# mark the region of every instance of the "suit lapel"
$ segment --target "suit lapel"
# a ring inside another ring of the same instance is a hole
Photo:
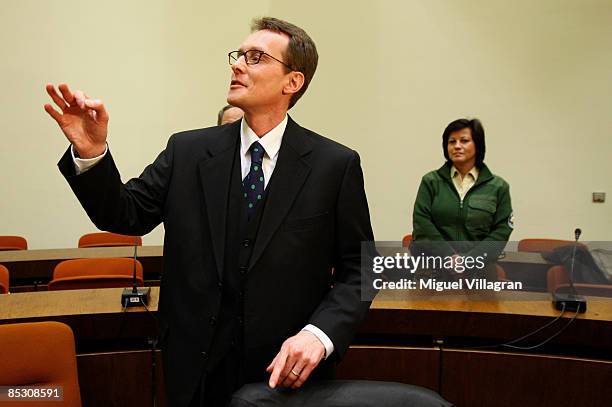
[[[239,145],[240,121],[239,121],[222,130],[217,140],[213,141],[206,152],[205,156],[198,164],[199,175],[204,198],[216,265],[221,280],[223,275],[225,245],[226,241],[226,225],[228,200],[232,168],[237,146]]]
[[[311,168],[306,157],[312,149],[311,142],[306,136],[303,129],[289,117],[279,152],[278,160],[269,184],[263,213],[249,265],[250,270],[259,259],[276,231],[288,213],[292,205],[308,176]]]

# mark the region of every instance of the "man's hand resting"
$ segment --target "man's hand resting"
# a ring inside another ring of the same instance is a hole
[[[289,387],[296,389],[303,385],[310,375],[313,370],[323,358],[325,354],[325,347],[317,337],[310,332],[302,330],[296,335],[287,339],[283,344],[279,352],[265,371],[272,373],[269,382],[270,388],[275,388],[279,384],[285,387]]]

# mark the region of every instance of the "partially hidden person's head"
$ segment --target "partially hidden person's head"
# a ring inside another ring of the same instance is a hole
[[[249,113],[265,112],[274,109],[290,110],[305,92],[315,73],[318,61],[318,55],[315,44],[304,30],[288,22],[268,17],[253,20],[251,34],[247,37],[238,50],[228,53],[232,72],[227,101],[231,105],[239,107]]]
[[[244,115],[244,111],[237,107],[230,105],[226,105],[219,111],[218,116],[217,125],[221,125],[225,124],[232,123],[241,119]]]
[[[483,165],[486,150],[485,141],[485,133],[482,124],[477,118],[472,119],[459,119],[452,122],[445,128],[442,137],[442,144],[444,156],[448,162],[452,162],[455,166],[466,165],[471,163],[479,168]]]

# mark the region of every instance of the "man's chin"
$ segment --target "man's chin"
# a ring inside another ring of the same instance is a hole
[[[227,98],[227,103],[230,105],[241,108],[242,109],[243,107],[242,98],[238,97],[235,94],[234,96],[230,90],[230,94],[229,92]]]

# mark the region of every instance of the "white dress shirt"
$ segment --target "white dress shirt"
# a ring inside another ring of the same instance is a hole
[[[79,175],[86,171],[92,167],[100,161],[106,154],[108,150],[108,144],[107,144],[103,153],[99,156],[87,159],[76,157],[75,151],[73,146],[71,145],[70,151],[75,165],[76,174]]]
[[[287,123],[288,119],[286,114],[285,118],[275,127],[267,133],[260,137],[249,127],[245,119],[241,119],[240,140],[240,153],[242,180],[246,177],[250,170],[251,160],[249,149],[254,142],[258,141],[265,151],[262,164],[262,168],[264,175],[264,188],[266,188],[276,166],[278,155]],[[88,159],[77,158],[73,149],[71,146],[71,152],[77,175],[81,174],[91,168],[101,160],[106,154],[108,150],[108,145],[102,155]],[[334,345],[328,336],[321,330],[312,324],[308,324],[302,329],[311,333],[317,337],[323,345],[325,349],[325,358],[332,354],[334,349]]]
[[[286,114],[285,118],[275,127],[267,133],[260,137],[252,130],[244,119],[241,119],[241,123],[240,136],[241,140],[240,151],[242,179],[246,177],[250,171],[251,161],[250,147],[255,142],[259,142],[265,151],[262,164],[262,168],[264,175],[264,188],[266,188],[276,165],[283,136],[287,123],[288,116]]]

